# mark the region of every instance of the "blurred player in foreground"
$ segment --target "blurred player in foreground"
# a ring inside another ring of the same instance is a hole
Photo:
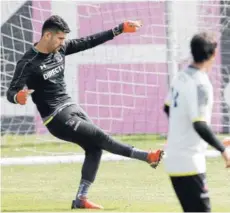
[[[170,177],[173,187],[182,207],[185,212],[211,212],[210,201],[206,180],[206,164],[205,153],[208,144],[220,151],[228,169],[230,166],[230,157],[224,145],[217,138],[209,126],[211,121],[211,117],[213,104],[213,88],[208,76],[208,72],[211,68],[213,64],[217,49],[217,43],[215,39],[211,34],[205,33],[201,33],[193,36],[190,45],[193,58],[193,63],[183,71],[179,72],[172,81],[171,87],[165,103],[164,110],[167,114],[169,118],[169,123],[168,142],[165,151],[166,154],[164,162],[166,170]]]
[[[112,29],[79,39],[73,39],[65,41],[66,36],[70,31],[67,23],[60,16],[52,16],[44,22],[42,29],[42,35],[40,41],[30,48],[18,62],[16,68],[13,78],[7,93],[7,97],[10,102],[23,105],[26,104],[28,96],[31,94],[33,102],[35,103],[40,114],[44,122],[50,133],[60,139],[78,144],[85,150],[85,159],[82,168],[82,175],[76,199],[72,201],[72,208],[90,208],[99,209],[103,207],[90,202],[87,198],[88,189],[95,179],[101,158],[102,149],[112,153],[144,161],[156,168],[161,159],[163,152],[162,150],[153,151],[148,152],[134,148],[134,147],[120,143],[102,131],[101,129],[94,125],[87,115],[77,104],[73,103],[66,91],[66,85],[64,81],[65,56],[92,48],[105,42],[111,40],[115,37],[123,33],[134,33],[141,27],[141,23],[137,21],[127,21]]]

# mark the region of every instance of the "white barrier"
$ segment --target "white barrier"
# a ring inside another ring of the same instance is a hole
[[[1,166],[24,165],[32,165],[49,164],[68,163],[79,163],[84,161],[84,157],[86,157],[82,154],[75,154],[77,155],[61,156],[35,156],[19,157],[1,158],[0,161]],[[109,153],[107,154],[103,154],[102,157],[102,161],[115,161],[128,160],[132,160],[129,158]],[[207,157],[212,157],[212,158],[221,156],[219,152],[214,150],[209,150],[205,153]]]

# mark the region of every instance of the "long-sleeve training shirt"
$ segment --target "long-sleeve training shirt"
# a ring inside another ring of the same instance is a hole
[[[37,51],[33,46],[24,54],[22,58],[18,61],[15,72],[7,93],[7,99],[12,103],[17,103],[16,98],[16,94],[26,86],[29,89],[33,89],[34,91],[31,96],[33,101],[36,105],[39,112],[42,118],[46,118],[66,103],[71,102],[71,98],[66,91],[66,85],[64,81],[65,60],[65,56],[92,48],[114,38],[113,30],[106,31],[89,36],[83,38],[67,40],[62,48],[58,52],[54,53],[45,54]]]

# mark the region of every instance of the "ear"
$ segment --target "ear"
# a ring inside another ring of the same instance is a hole
[[[215,48],[214,52],[211,57],[211,60],[214,60],[217,54],[217,48]]]
[[[46,31],[43,36],[46,40],[50,40],[50,39],[52,35],[52,33],[48,31]]]
[[[219,49],[215,48],[213,56],[216,57],[218,50]]]

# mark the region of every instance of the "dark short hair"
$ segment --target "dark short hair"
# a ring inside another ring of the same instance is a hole
[[[193,37],[190,44],[191,51],[193,58],[194,62],[199,63],[205,62],[206,61],[210,59],[213,55],[217,46],[217,42],[213,34],[207,33],[208,32],[203,32],[193,36]]]
[[[42,29],[42,34],[43,36],[44,32],[49,31],[56,32],[60,31],[65,33],[69,33],[70,31],[68,24],[59,16],[57,15],[52,15],[54,16],[50,16],[44,23]]]

